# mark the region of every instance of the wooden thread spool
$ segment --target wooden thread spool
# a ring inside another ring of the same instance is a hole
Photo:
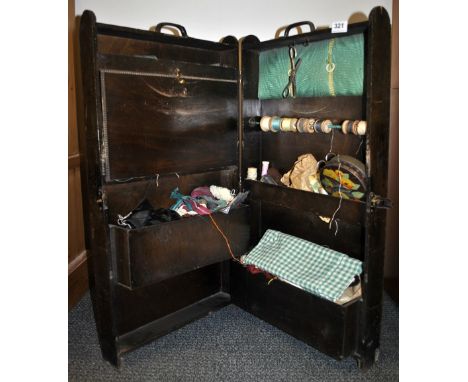
[[[367,126],[367,122],[365,121],[359,121],[357,128],[357,134],[360,135],[364,135],[366,134]]]
[[[255,167],[249,167],[247,170],[247,179],[252,180],[257,180],[257,168]]]
[[[322,120],[318,119],[317,118],[314,122],[313,127],[314,132],[320,132],[320,126],[322,122]]]
[[[342,124],[342,131],[345,135],[352,132],[350,128],[351,126],[352,128],[352,121],[348,120],[344,120]]]
[[[297,130],[299,133],[303,133],[306,132],[305,127],[308,122],[308,119],[306,118],[299,118],[296,125]]]
[[[314,133],[315,131],[314,127],[317,120],[312,118],[311,118],[309,119],[308,119],[306,124],[305,125],[305,129],[304,127],[305,132],[310,133]]]
[[[281,131],[285,132],[292,131],[291,125],[292,121],[292,118],[281,118],[281,125],[280,127]]]
[[[365,135],[367,129],[367,125],[366,121],[354,120],[345,120],[342,124],[342,131],[344,134]]]
[[[260,123],[260,127],[262,131],[266,132],[270,131],[270,123],[271,117],[269,116],[265,116],[261,118]]]
[[[332,130],[332,128],[330,127],[332,124],[331,120],[324,120],[320,125],[320,132],[329,134]]]
[[[272,116],[270,120],[269,129],[269,130],[273,132],[277,132],[280,131],[281,125],[281,118],[277,116]]]
[[[355,135],[357,135],[357,129],[359,122],[360,121],[356,120],[352,123],[352,133]]]
[[[292,132],[297,132],[297,124],[298,120],[297,118],[293,118],[291,119],[290,130]]]

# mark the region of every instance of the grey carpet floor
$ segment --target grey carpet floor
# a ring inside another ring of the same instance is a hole
[[[102,359],[99,347],[93,316],[90,298],[88,293],[69,314],[69,329],[68,372],[70,381],[252,381],[341,381],[345,382],[360,381],[398,381],[398,307],[385,295],[381,342],[380,361],[371,369],[364,373],[359,371],[354,360],[350,358],[340,362],[326,356],[309,346],[262,321],[233,305],[228,306],[208,316],[190,324],[143,347],[124,356],[121,368],[116,369]]]

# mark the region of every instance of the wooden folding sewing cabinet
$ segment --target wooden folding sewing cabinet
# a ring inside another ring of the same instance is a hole
[[[386,195],[389,130],[390,48],[390,22],[385,8],[373,8],[368,21],[350,25],[346,33],[337,35],[326,29],[309,32],[262,42],[252,34],[240,40],[231,36],[212,42],[189,37],[182,26],[169,23],[159,24],[154,32],[97,23],[92,11],[85,11],[81,18],[80,47],[85,122],[80,131],[80,140],[87,247],[91,256],[91,289],[95,317],[103,358],[119,366],[121,355],[222,307],[232,303],[338,360],[351,356],[356,358],[360,368],[369,368],[378,358],[382,305],[386,210],[380,207]],[[329,247],[363,261],[362,297],[345,305],[337,305],[281,281],[268,284],[261,274],[253,275],[242,266],[231,260],[223,239],[206,218],[192,217],[138,229],[128,229],[117,225],[117,214],[127,214],[146,196],[154,207],[169,207],[174,201],[168,197],[175,186],[188,195],[194,187],[212,184],[250,192],[247,203],[228,214],[217,213],[213,215],[230,241],[235,255],[240,256],[248,252],[270,228]],[[249,119],[266,115],[367,120],[367,135],[360,136],[338,132],[333,135],[333,152],[357,157],[366,165],[368,192],[362,201],[343,200],[336,217],[339,227],[338,234],[318,217],[331,216],[338,207],[339,198],[246,180],[247,166],[259,166],[264,159],[283,173],[289,170],[298,156],[310,152],[320,159],[329,152],[331,134],[269,133],[250,126]],[[303,97],[265,100],[258,100],[259,54],[268,49],[304,44],[357,33],[364,34],[364,91],[362,96]],[[160,32],[165,27],[179,28],[181,37]]]

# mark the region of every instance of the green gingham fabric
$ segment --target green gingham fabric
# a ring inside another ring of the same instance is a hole
[[[332,53],[332,62],[336,65],[333,75],[333,83],[335,94],[330,93],[330,79],[326,67],[328,60],[329,39],[310,43],[306,46],[300,44],[296,44],[297,55],[296,60],[303,59],[296,74],[297,97],[340,96],[362,95],[364,83],[364,38],[363,33],[349,36],[335,38]],[[275,99],[282,98],[282,93],[289,80],[290,61],[289,56],[289,47],[286,46],[261,52],[259,56],[259,72],[258,99]]]
[[[362,262],[344,254],[302,239],[277,231],[268,229],[257,245],[249,254],[243,256],[242,261],[244,265],[252,265],[304,290],[318,296],[334,302],[339,299],[345,290],[353,281],[355,276],[362,273]]]

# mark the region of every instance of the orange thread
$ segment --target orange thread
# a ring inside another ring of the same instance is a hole
[[[241,263],[234,255],[231,248],[229,241],[221,229],[215,221],[211,214],[208,214],[208,215],[216,229],[218,230],[224,239],[225,241],[231,257],[232,257],[232,259],[240,263]]]

